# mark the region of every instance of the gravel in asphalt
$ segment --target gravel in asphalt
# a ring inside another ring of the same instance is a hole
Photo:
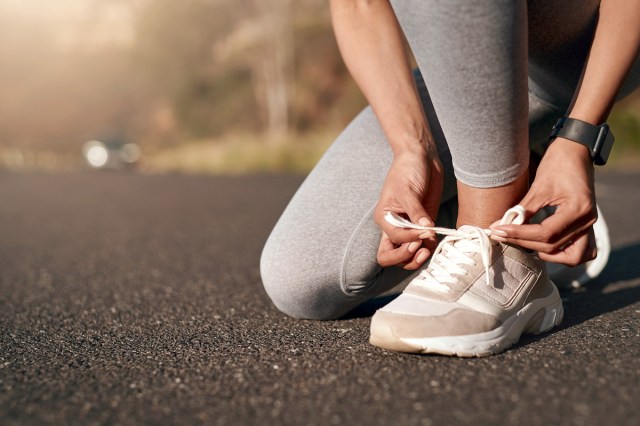
[[[396,425],[481,424],[640,425],[640,287],[640,173],[609,173],[598,175],[599,201],[611,228],[614,251],[604,274],[585,289],[563,293],[566,315],[563,324],[551,334],[524,338],[510,351],[480,360],[387,353],[368,344],[369,317],[377,305],[364,306],[345,320],[320,322],[293,320],[276,311],[261,288],[258,264],[262,243],[302,178],[295,176],[202,177],[175,175],[146,176],[126,173],[34,174],[0,174],[0,425],[55,424],[392,424]]]

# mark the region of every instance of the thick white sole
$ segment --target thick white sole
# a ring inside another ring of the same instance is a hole
[[[538,299],[528,304],[507,320],[499,327],[490,331],[476,334],[457,336],[448,336],[421,338],[403,338],[395,335],[391,327],[372,324],[370,343],[376,346],[397,351],[417,353],[429,353],[467,357],[482,357],[502,352],[517,342],[523,333],[538,334],[548,331],[562,321],[564,311],[558,292],[554,285],[552,294],[542,299]]]

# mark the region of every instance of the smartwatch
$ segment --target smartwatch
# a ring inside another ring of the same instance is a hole
[[[615,139],[607,124],[594,125],[580,120],[567,117],[562,117],[555,124],[549,137],[552,142],[556,137],[560,137],[574,141],[588,147],[594,164],[597,165],[604,165],[607,161]]]

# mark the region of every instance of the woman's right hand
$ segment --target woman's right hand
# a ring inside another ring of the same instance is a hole
[[[435,221],[441,200],[443,184],[443,169],[436,152],[433,148],[428,154],[426,150],[403,151],[396,154],[385,180],[374,215],[375,221],[382,230],[382,236],[377,256],[378,263],[384,267],[400,265],[405,269],[412,270],[416,269],[425,262],[438,242],[432,232],[397,228],[385,221],[384,216],[387,210],[406,215],[412,222],[425,226],[433,226]]]
[[[417,269],[427,258],[430,253],[428,248],[420,248],[423,242],[420,237],[420,231],[408,231],[394,228],[384,220],[385,210],[407,215],[414,222],[432,224],[439,207],[442,190],[442,170],[412,73],[404,36],[392,6],[389,1],[367,2],[351,2],[340,0],[331,0],[331,13],[336,39],[346,65],[371,106],[395,155],[394,161],[387,175],[375,213],[375,220],[383,232],[377,258],[382,267],[401,264],[407,269]],[[426,240],[425,244],[429,247],[431,243]]]

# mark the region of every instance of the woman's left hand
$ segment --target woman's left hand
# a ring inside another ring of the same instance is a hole
[[[519,204],[525,208],[528,219],[545,206],[556,206],[556,212],[539,224],[511,225],[501,225],[497,222],[491,225],[493,240],[510,243],[526,248],[538,251],[542,260],[574,266],[593,259],[596,255],[595,240],[592,227],[597,218],[597,210],[595,202],[593,164],[587,148],[575,142],[558,137],[549,147],[541,162],[529,191]]]

